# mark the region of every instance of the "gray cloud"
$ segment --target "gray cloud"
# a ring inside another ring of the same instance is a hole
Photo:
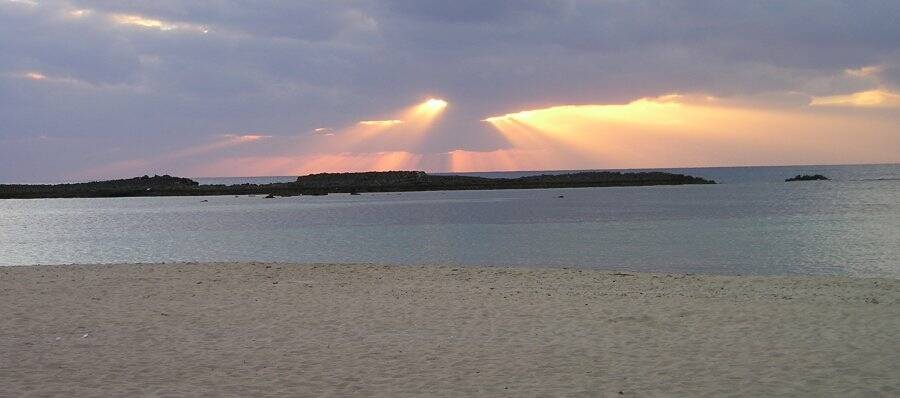
[[[900,64],[887,67],[885,69],[880,75],[884,80],[886,84],[894,89],[900,89]]]
[[[386,2],[390,11],[395,11],[405,16],[424,19],[430,22],[447,23],[491,23],[506,22],[515,17],[544,15],[543,16],[555,15],[564,10],[570,2],[559,0],[497,0],[491,1],[469,0],[445,1],[426,0],[422,1],[414,0],[390,0]]]
[[[0,180],[55,178],[63,171],[141,156],[205,142],[220,134],[258,131],[278,137],[293,137],[323,126],[338,128],[362,119],[380,118],[429,95],[446,97],[452,104],[440,128],[430,135],[422,150],[438,152],[459,148],[478,150],[500,149],[505,143],[477,121],[486,116],[540,106],[576,103],[622,103],[641,97],[676,92],[695,92],[723,96],[745,96],[797,92],[813,95],[833,95],[868,89],[879,83],[897,87],[900,51],[900,3],[893,1],[828,1],[806,2],[529,0],[525,1],[325,0],[296,2],[218,1],[44,1],[35,6],[0,0],[0,146]],[[32,139],[41,136],[82,142],[57,148],[78,148],[82,156],[46,156],[53,146]],[[168,30],[116,23],[114,14],[137,15],[166,23]],[[885,65],[880,82],[849,76],[842,71],[868,65]],[[33,70],[48,77],[37,82],[21,75]],[[77,18],[68,12],[80,9],[93,10]]]

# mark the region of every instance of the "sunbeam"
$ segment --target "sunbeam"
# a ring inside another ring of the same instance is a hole
[[[387,151],[400,150],[416,150],[424,136],[448,106],[447,101],[435,98],[431,98],[423,102],[413,105],[394,113],[393,117],[381,120],[364,120],[337,132],[335,139],[330,141],[328,145],[335,146],[341,151],[354,151],[359,152],[370,151],[374,148]]]

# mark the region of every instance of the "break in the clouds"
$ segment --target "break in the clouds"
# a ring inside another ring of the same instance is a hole
[[[900,162],[900,1],[772,1],[471,0],[295,1],[289,2],[199,1],[0,0],[0,181],[36,181],[162,173],[189,175],[294,174],[313,171],[406,168],[448,171],[530,168],[597,168],[747,164]]]

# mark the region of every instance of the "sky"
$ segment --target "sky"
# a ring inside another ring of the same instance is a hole
[[[560,0],[312,0],[308,1],[192,0],[0,0],[0,182],[68,181],[156,174],[191,176],[295,175],[331,171],[394,170],[463,171],[685,167],[750,165],[900,163],[900,1]]]

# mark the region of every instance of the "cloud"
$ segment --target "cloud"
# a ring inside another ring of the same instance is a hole
[[[404,122],[401,120],[391,119],[393,120],[370,120],[362,121],[358,122],[359,125],[364,126],[387,127],[398,125]]]
[[[886,66],[879,72],[878,76],[881,84],[895,91],[900,91],[900,63],[898,63],[890,66]]]
[[[845,69],[845,73],[851,76],[858,77],[862,78],[881,74],[884,70],[884,67],[880,65],[873,65],[871,66],[865,66],[853,69],[851,68]]]
[[[262,3],[238,1],[208,2],[195,2],[179,0],[160,0],[151,2],[137,1],[126,1],[82,0],[75,2],[78,6],[113,14],[136,15],[146,20],[177,21],[194,26],[203,26],[222,32],[238,33],[245,36],[301,40],[309,42],[325,42],[336,39],[349,30],[359,29],[368,31],[372,29],[372,20],[367,18],[354,3],[349,1],[313,0],[298,2],[272,2]]]
[[[34,7],[38,5],[38,2],[35,0],[3,0],[9,3],[27,6]]]
[[[357,127],[339,133],[307,153],[297,153],[291,144],[284,142],[277,144],[284,151],[252,156],[225,157],[211,163],[199,163],[189,170],[196,175],[226,174],[249,175],[286,175],[319,172],[408,169],[463,172],[493,170],[517,170],[712,166],[724,164],[756,165],[761,164],[858,163],[863,160],[888,162],[895,157],[900,138],[896,131],[897,116],[891,112],[837,113],[824,111],[819,107],[780,108],[707,96],[673,94],[636,100],[625,104],[580,104],[527,110],[485,118],[483,124],[490,126],[492,134],[503,137],[505,144],[499,149],[459,148],[447,151],[407,150],[415,137],[400,133],[398,125]]]
[[[784,109],[808,104],[793,97],[824,99],[881,90],[881,103],[892,103],[889,94],[900,92],[900,26],[896,23],[900,2],[851,2],[847,1],[770,3],[735,1],[699,2],[686,0],[660,1],[524,0],[520,1],[334,0],[275,2],[159,0],[155,1],[53,0],[4,2],[0,5],[0,139],[44,134],[84,143],[82,156],[43,157],[48,150],[16,143],[0,149],[0,157],[16,154],[18,161],[0,167],[0,180],[27,174],[52,178],[62,170],[76,170],[117,161],[147,158],[170,148],[191,146],[223,131],[256,131],[274,138],[240,151],[258,150],[275,141],[297,141],[296,151],[307,152],[320,147],[318,140],[338,138],[341,129],[364,120],[402,120],[393,113],[432,96],[447,99],[452,105],[410,148],[398,148],[392,141],[372,151],[407,151],[428,157],[459,150],[480,153],[509,150],[509,143],[481,120],[487,117],[569,104],[623,104],[672,92],[707,94],[724,100],[749,101],[764,98],[792,98],[777,104]],[[820,111],[839,112],[859,107],[814,105]],[[333,132],[309,134],[322,127],[333,127]]]
[[[819,97],[813,97],[810,103],[811,106],[857,107],[868,108],[900,108],[900,94],[898,94],[884,90],[871,90],[844,95],[839,95]]]
[[[34,80],[38,81],[47,79],[47,76],[40,72],[34,71],[30,71],[28,72],[24,72],[20,74],[20,76],[27,79]]]
[[[422,18],[433,22],[456,23],[485,23],[525,15],[554,15],[564,9],[567,2],[558,0],[498,0],[487,2],[479,0],[458,0],[452,1],[430,0],[387,0],[391,9],[414,18]]]
[[[209,28],[205,26],[187,23],[172,22],[155,19],[133,14],[110,14],[109,17],[114,23],[124,25],[145,28],[157,29],[162,31],[181,30],[199,33],[209,33]],[[76,13],[75,17],[90,11],[88,10],[76,10],[69,13]]]

